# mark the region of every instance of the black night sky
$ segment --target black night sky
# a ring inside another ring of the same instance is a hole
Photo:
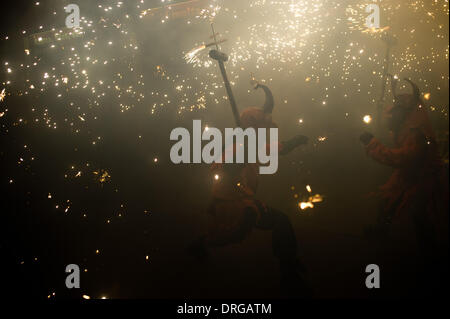
[[[434,292],[422,288],[420,247],[410,217],[401,216],[393,224],[393,237],[386,243],[369,241],[362,233],[365,227],[376,222],[380,201],[372,195],[389,177],[394,169],[370,159],[359,139],[363,132],[368,131],[389,147],[394,146],[385,122],[378,118],[377,109],[385,73],[386,34],[398,39],[389,54],[389,73],[417,83],[436,136],[443,174],[448,177],[449,39],[448,1],[278,0],[221,0],[177,1],[140,0],[70,1],[15,1],[15,7],[3,8],[0,36],[0,226],[0,249],[3,290],[13,299],[230,298],[280,298],[279,267],[271,249],[271,231],[254,230],[241,243],[213,249],[209,258],[200,262],[188,254],[188,245],[207,230],[214,177],[208,164],[172,164],[170,132],[179,126],[192,130],[192,120],[202,120],[203,125],[223,129],[235,125],[219,68],[202,45],[213,42],[210,23],[214,23],[219,39],[227,40],[219,48],[231,57],[226,66],[239,109],[264,105],[264,93],[252,89],[251,78],[270,87],[276,100],[272,119],[277,123],[281,142],[301,133],[309,138],[309,143],[280,158],[277,174],[261,176],[256,198],[287,215],[295,232],[299,255],[316,298],[415,297]],[[381,266],[383,289],[367,290],[365,267],[371,263]],[[381,4],[381,28],[376,30],[365,27],[366,5],[373,2]],[[66,29],[64,5],[79,4],[81,18],[80,29]],[[65,266],[77,263],[81,271],[81,289],[66,289]],[[382,106],[392,105],[392,90],[388,83]],[[411,87],[403,79],[397,88],[400,93],[411,93]],[[435,261],[435,270],[448,264],[448,250],[443,261]],[[302,203],[310,203],[312,194],[321,200],[302,210]]]

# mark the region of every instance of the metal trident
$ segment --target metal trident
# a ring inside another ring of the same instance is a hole
[[[225,86],[230,103],[235,120],[237,126],[240,127],[241,125],[239,112],[237,106],[232,90],[230,82],[227,75],[224,63],[228,61],[228,57],[226,54],[219,51],[219,43],[217,40],[217,35],[215,31],[213,23],[211,23],[212,34],[214,41],[213,45],[215,45],[217,49],[214,49],[209,52],[209,56],[213,59],[217,61],[220,69]],[[221,43],[225,41],[219,42]]]
[[[386,33],[383,39],[386,45],[385,63],[383,67],[382,90],[380,98],[378,102],[377,109],[377,129],[379,133],[381,130],[381,123],[382,111],[385,100],[386,84],[389,73],[390,60],[391,56],[391,50],[393,46],[397,44],[397,39],[392,35],[390,33]]]

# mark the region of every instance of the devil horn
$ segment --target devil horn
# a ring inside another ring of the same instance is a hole
[[[391,87],[392,93],[394,97],[394,99],[397,99],[397,95],[396,91],[398,82],[398,78],[397,80],[392,74],[388,74],[389,78],[390,76],[391,82]]]
[[[409,82],[413,89],[413,94],[417,101],[420,101],[421,95],[420,90],[416,84],[412,81],[406,78],[404,79],[408,82]]]
[[[260,84],[259,84],[254,88],[257,89],[261,88],[264,90],[265,94],[265,103],[263,107],[264,113],[269,114],[271,114],[273,110],[274,106],[274,99],[271,91],[267,86]]]

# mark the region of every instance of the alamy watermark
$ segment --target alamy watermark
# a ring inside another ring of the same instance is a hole
[[[278,169],[278,128],[270,128],[268,137],[266,128],[249,128],[245,129],[239,128],[225,128],[225,149],[223,146],[223,141],[222,132],[216,128],[205,128],[202,133],[202,125],[200,120],[194,120],[193,125],[192,144],[191,141],[191,133],[185,128],[177,128],[173,129],[170,135],[170,141],[179,141],[171,147],[170,155],[171,161],[175,164],[199,164],[203,162],[207,164],[218,163],[222,163],[225,156],[225,163],[258,163],[262,165],[259,169],[260,174],[275,174]],[[202,148],[202,141],[208,141],[208,143]]]
[[[380,267],[375,264],[371,264],[366,267],[366,273],[369,274],[366,279],[365,283],[367,288],[370,289],[379,289],[380,287]]]
[[[76,288],[80,288],[80,269],[78,265],[74,264],[69,264],[71,265],[67,265],[65,271],[69,274],[66,278],[65,283],[67,288],[70,289]]]
[[[67,28],[79,28],[80,26],[80,10],[78,5],[74,4],[70,4],[65,7],[65,12],[70,14],[66,17],[65,23]]]
[[[366,18],[366,27],[372,29],[372,28],[379,29],[380,27],[380,9],[379,5],[375,4],[369,4],[366,8],[366,12],[371,14]]]

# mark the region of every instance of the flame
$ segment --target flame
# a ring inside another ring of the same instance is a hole
[[[6,96],[5,89],[3,89],[0,93],[0,102],[4,100],[5,96]]]
[[[371,27],[373,28],[368,28],[362,31],[362,33],[370,33],[374,34],[377,33],[381,33],[389,30],[390,28],[391,27],[387,26],[383,28],[379,28]]]
[[[310,185],[307,185],[306,188],[308,192],[310,195],[307,201],[300,202],[298,205],[301,210],[305,210],[310,208],[314,208],[316,206],[313,204],[318,203],[323,201],[323,196],[319,194],[311,195],[312,193],[312,189]]]
[[[188,52],[185,56],[185,60],[189,63],[194,63],[198,61],[198,59],[197,55],[207,47],[204,44],[195,48],[194,48]]]
[[[299,203],[299,208],[300,206],[301,210],[304,210],[308,208],[314,208],[314,204],[310,202],[303,202]]]
[[[369,115],[365,115],[367,116],[364,116],[363,120],[366,124],[370,124],[372,121],[372,117]]]

